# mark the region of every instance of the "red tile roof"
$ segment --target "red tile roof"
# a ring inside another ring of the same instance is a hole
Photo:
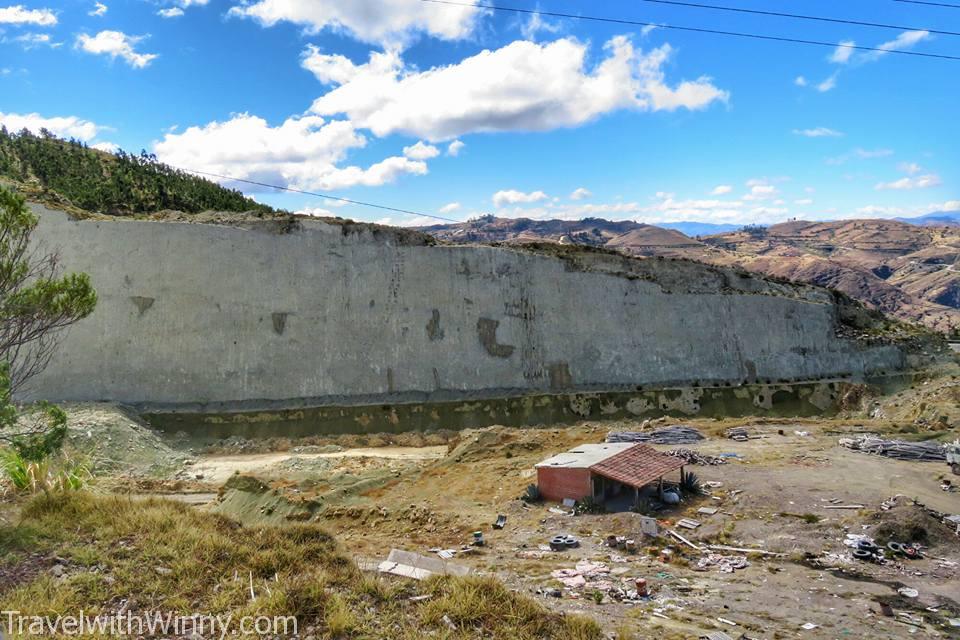
[[[679,469],[686,464],[682,459],[664,454],[647,445],[639,444],[631,448],[616,454],[590,467],[592,472],[610,479],[630,486],[642,487],[671,472]]]

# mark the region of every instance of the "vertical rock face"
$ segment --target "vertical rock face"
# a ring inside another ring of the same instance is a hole
[[[430,246],[398,231],[306,221],[283,233],[218,225],[135,221],[74,221],[61,213],[36,207],[42,220],[35,239],[58,250],[67,269],[89,272],[101,300],[94,314],[70,329],[50,368],[31,385],[28,397],[58,400],[103,400],[160,405],[217,405],[311,400],[320,403],[377,402],[388,399],[454,399],[539,391],[620,390],[653,385],[699,385],[855,376],[907,367],[909,356],[896,345],[871,346],[838,337],[838,309],[827,290],[769,281],[695,263],[632,259],[565,248],[535,251],[475,246]]]

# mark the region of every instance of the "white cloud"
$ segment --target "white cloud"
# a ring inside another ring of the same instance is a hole
[[[68,138],[72,137],[85,142],[92,141],[103,128],[90,121],[73,116],[55,117],[44,117],[37,113],[24,114],[6,113],[0,112],[0,125],[5,126],[10,132],[17,132],[25,128],[36,134],[42,129],[46,129],[60,137]]]
[[[115,153],[120,150],[119,145],[107,141],[103,141],[89,146],[95,149],[109,153]]]
[[[16,5],[7,7],[0,7],[0,24],[29,24],[39,26],[51,26],[56,25],[58,21],[55,13],[49,9],[28,9],[22,5]]]
[[[711,195],[718,196],[725,195],[731,193],[733,189],[733,187],[729,185],[718,185],[711,191]]]
[[[826,160],[827,164],[834,165],[838,165],[843,164],[852,159],[861,159],[861,160],[882,158],[893,155],[893,150],[887,149],[879,149],[869,150],[857,148],[852,151]]]
[[[193,126],[178,134],[169,132],[153,148],[161,160],[174,166],[303,189],[338,189],[356,186],[380,186],[406,174],[421,175],[428,173],[427,163],[400,156],[389,157],[366,168],[354,166],[339,167],[350,150],[365,146],[366,140],[347,120],[328,121],[318,116],[291,117],[273,128],[262,118],[246,114],[239,114],[224,122],[212,122],[202,127]]]
[[[467,145],[458,139],[451,142],[447,148],[447,155],[454,157],[457,157],[462,149]]]
[[[916,217],[938,212],[949,212],[960,211],[960,200],[953,200],[940,203],[933,203],[923,206],[903,207],[899,207],[879,205],[870,205],[859,208],[844,217],[865,217],[863,216],[888,218],[891,217]]]
[[[839,65],[833,73],[819,84],[815,85],[815,89],[821,93],[830,91],[837,86],[837,82],[841,69],[851,69],[880,59],[886,55],[892,50],[908,50],[931,35],[928,31],[920,30],[902,32],[895,39],[875,45],[875,51],[860,51],[854,48],[857,44],[851,40],[841,41],[828,59],[831,63]],[[795,82],[800,86],[807,86],[806,80],[801,75]]]
[[[112,59],[121,58],[133,68],[144,68],[157,58],[157,54],[150,54],[138,53],[134,47],[147,36],[132,36],[119,31],[103,30],[92,37],[86,34],[80,34],[77,38],[77,47],[86,52],[98,55],[107,55]]]
[[[861,148],[857,148],[853,152],[858,159],[870,159],[886,157],[893,155],[893,150],[887,149],[866,150]]]
[[[919,164],[915,163],[910,163],[905,162],[898,164],[898,169],[903,172],[911,176],[920,173],[923,169]]]
[[[761,201],[773,199],[779,196],[779,189],[771,182],[778,182],[784,179],[778,179],[758,178],[749,180],[745,185],[751,189],[742,199],[746,201]]]
[[[452,202],[445,205],[439,209],[439,213],[444,214],[448,214],[456,212],[462,208],[461,203],[457,202]]]
[[[18,43],[26,50],[30,50],[38,47],[45,46],[53,48],[59,48],[64,43],[54,41],[49,34],[33,33],[26,33],[12,39]]]
[[[942,184],[940,177],[935,174],[926,174],[928,175],[911,176],[890,182],[875,184],[875,190],[910,190],[936,187]]]
[[[625,109],[652,111],[705,108],[717,101],[727,101],[728,95],[705,77],[668,86],[662,68],[673,51],[667,44],[646,53],[636,50],[626,36],[613,38],[605,45],[606,56],[591,68],[587,62],[587,45],[569,37],[545,44],[517,41],[493,51],[483,51],[456,64],[420,71],[405,64],[397,52],[374,52],[367,63],[356,65],[342,56],[329,56],[312,47],[303,53],[303,66],[313,72],[323,83],[340,85],[314,101],[310,111],[319,115],[346,114],[358,127],[367,128],[380,137],[400,132],[434,141],[448,139],[472,132],[518,131],[541,131],[578,126],[610,112]]]
[[[318,207],[305,207],[294,212],[297,215],[302,215],[314,217],[337,217],[336,214],[326,209]]]
[[[593,193],[584,187],[580,187],[575,190],[570,194],[569,198],[572,200],[577,201],[585,199],[592,197]]]
[[[804,198],[806,199],[800,199],[794,200],[794,204],[800,206],[807,206],[813,204],[813,200],[809,198]]]
[[[817,128],[801,129],[794,129],[793,134],[813,138],[822,137],[840,137],[844,135],[843,133],[836,130],[825,127],[815,127]]]
[[[183,16],[185,12],[182,8],[178,7],[168,7],[170,8],[161,9],[157,11],[157,15],[158,15],[164,18],[173,18]],[[310,215],[309,213],[304,215]]]
[[[481,11],[472,5],[479,0],[463,0],[468,6],[439,6],[419,1],[403,0],[257,0],[232,7],[227,15],[251,18],[267,28],[285,20],[303,26],[310,34],[325,29],[346,32],[365,42],[385,44],[393,48],[405,44],[419,31],[435,37],[449,40],[465,38],[470,34]]]
[[[817,91],[824,93],[829,91],[836,87],[836,83],[838,75],[837,73],[834,73],[816,86]]]
[[[801,75],[802,76],[797,76],[794,81],[795,86],[805,87],[808,85],[808,81],[805,77]]]
[[[535,12],[530,15],[528,20],[522,25],[521,32],[524,38],[532,41],[536,39],[538,33],[543,32],[554,34],[558,33],[561,29],[561,25],[544,20],[539,12]]]
[[[93,9],[87,13],[90,16],[97,17],[102,16],[106,14],[108,10],[108,6],[100,2],[96,2]]]
[[[414,160],[428,160],[436,157],[440,154],[440,150],[435,146],[427,144],[422,141],[418,141],[415,145],[409,146],[403,148],[403,155]]]
[[[492,196],[492,200],[495,207],[500,208],[507,205],[535,203],[549,198],[543,191],[536,191],[527,193],[516,190],[502,190],[497,192]]]
[[[781,207],[770,207],[760,206],[749,210],[748,214],[756,219],[757,218],[763,218],[759,221],[766,222],[771,217],[780,217],[789,213],[789,209]]]
[[[857,49],[852,48],[856,45],[855,41],[849,40],[841,41],[829,59],[832,62],[838,64],[846,64],[850,59],[852,55]]]
[[[891,50],[908,50],[920,42],[926,39],[930,36],[930,32],[923,30],[905,31],[892,40],[883,43],[875,47],[881,51],[872,51],[864,53],[857,57],[863,62],[868,62],[877,60],[884,56]]]

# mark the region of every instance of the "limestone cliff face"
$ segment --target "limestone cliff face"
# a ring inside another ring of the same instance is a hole
[[[149,405],[228,407],[260,402],[279,405],[307,400],[320,404],[456,399],[542,391],[627,390],[658,385],[700,385],[860,376],[913,366],[912,356],[896,345],[870,345],[838,337],[838,308],[827,290],[773,282],[691,262],[635,259],[559,248],[536,251],[482,246],[431,246],[403,232],[305,221],[276,230],[170,222],[72,220],[64,214],[34,206],[42,218],[36,240],[59,250],[67,269],[89,272],[101,300],[94,314],[70,329],[52,365],[32,383],[28,396],[56,400],[106,400]]]

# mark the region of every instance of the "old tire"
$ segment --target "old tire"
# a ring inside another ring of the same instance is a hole
[[[875,555],[870,551],[863,549],[858,548],[858,549],[853,550],[852,554],[854,558],[863,561],[872,561]]]

